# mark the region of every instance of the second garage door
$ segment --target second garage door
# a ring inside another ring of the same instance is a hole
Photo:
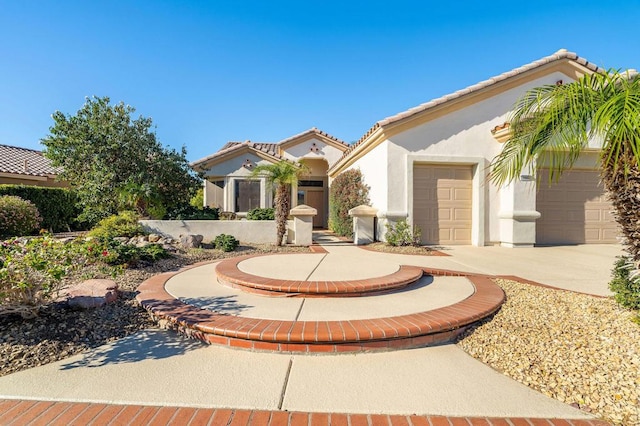
[[[604,190],[600,182],[598,171],[590,170],[574,170],[565,172],[557,183],[549,185],[548,170],[542,168],[539,172],[540,180],[536,204],[541,215],[536,224],[536,244],[573,244],[596,243],[617,243],[618,227],[611,214],[612,206],[605,196]]]
[[[472,166],[449,165],[415,164],[414,169],[413,196],[413,222],[422,229],[422,244],[457,245],[471,244],[472,212]]]

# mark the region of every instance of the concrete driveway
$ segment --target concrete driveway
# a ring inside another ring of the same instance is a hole
[[[507,248],[496,246],[477,247],[469,246],[451,246],[438,249],[451,256],[416,256],[394,255],[375,253],[375,255],[388,258],[392,255],[398,263],[495,275],[514,275],[541,283],[573,291],[602,296],[612,295],[608,287],[613,266],[617,256],[624,254],[622,246],[615,244],[592,244],[588,245],[558,246],[526,248]],[[328,250],[340,249],[340,247],[327,247]]]

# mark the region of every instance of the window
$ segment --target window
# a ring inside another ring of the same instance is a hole
[[[323,187],[324,185],[323,181],[321,180],[300,180],[298,184],[298,186],[303,187]]]
[[[260,181],[252,180],[235,180],[235,187],[234,197],[235,203],[235,212],[247,212],[252,209],[260,207]]]

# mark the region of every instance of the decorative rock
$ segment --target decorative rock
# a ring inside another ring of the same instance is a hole
[[[113,239],[116,241],[121,242],[119,243],[125,244],[129,242],[129,238],[127,237],[114,237]]]
[[[66,289],[67,302],[70,307],[78,309],[83,309],[96,308],[115,301],[117,298],[117,292],[118,286],[114,281],[105,279],[90,279]]]
[[[147,236],[149,242],[154,243],[158,242],[161,238],[160,235],[156,234],[149,234],[148,237]]]
[[[183,247],[186,248],[199,248],[201,244],[204,237],[201,235],[181,235],[180,237],[180,241]]]

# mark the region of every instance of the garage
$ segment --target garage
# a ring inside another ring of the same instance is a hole
[[[594,170],[574,170],[565,172],[557,183],[549,184],[549,170],[542,169],[538,172],[540,178],[536,202],[536,208],[541,215],[536,224],[536,243],[540,245],[617,243],[618,228],[611,213],[612,205],[607,199],[599,177],[599,172]]]
[[[422,229],[422,244],[455,245],[471,245],[472,217],[472,188],[473,170],[471,165],[449,165],[415,164],[413,182],[413,223]]]

